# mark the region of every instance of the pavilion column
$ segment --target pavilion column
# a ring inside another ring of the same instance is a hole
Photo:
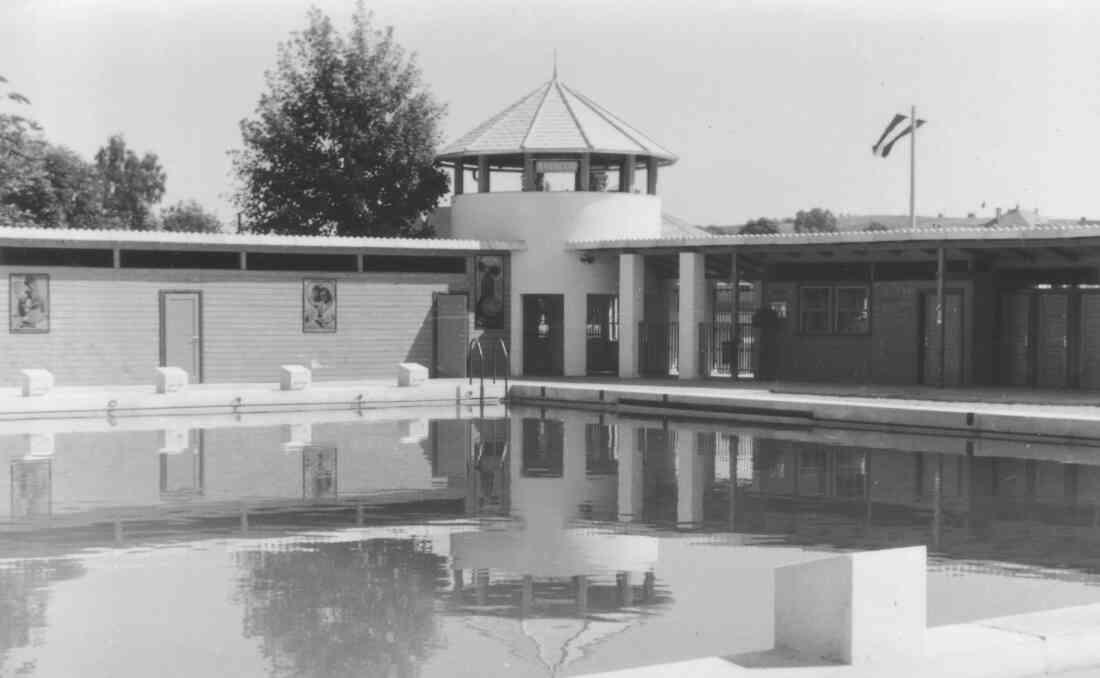
[[[589,153],[585,153],[580,156],[580,160],[575,183],[575,191],[590,191],[591,169],[591,157]]]
[[[644,319],[645,279],[644,255],[633,253],[621,253],[619,257],[619,347],[619,378],[636,378],[639,374],[639,325]]]
[[[536,185],[535,160],[533,154],[523,154],[523,161],[522,190],[526,192],[535,191],[539,189]]]
[[[620,522],[634,522],[641,520],[644,492],[644,481],[642,460],[635,447],[627,445],[620,449],[617,478],[618,488],[617,496],[618,518]],[[639,435],[639,429],[633,429],[635,435]]]
[[[657,195],[658,177],[658,162],[656,158],[651,156],[652,157],[647,158],[647,194],[652,195]]]
[[[490,192],[490,177],[489,158],[485,155],[478,156],[478,193],[486,193]]]
[[[945,313],[945,295],[946,257],[944,247],[938,247],[937,252],[936,305],[937,354],[938,356],[936,382],[938,387],[942,389],[945,385],[945,360],[946,354]]]
[[[679,293],[678,332],[678,375],[680,380],[700,378],[699,352],[699,326],[704,320],[706,297],[705,254],[698,252],[679,252]]]
[[[686,429],[676,429],[674,438],[677,492],[677,527],[681,529],[691,529],[700,525],[703,518],[703,477],[702,460],[697,448],[697,437],[694,431]]]
[[[462,158],[455,160],[453,173],[454,175],[453,184],[454,194],[459,195],[463,194],[464,188],[464,181],[465,165]]]
[[[619,179],[619,188],[620,192],[630,193],[633,187],[634,175],[635,155],[625,155],[620,166]]]

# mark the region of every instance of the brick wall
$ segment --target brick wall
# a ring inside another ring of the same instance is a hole
[[[59,384],[116,384],[149,383],[159,359],[159,290],[190,290],[202,292],[203,356],[203,381],[275,381],[280,363],[313,364],[315,380],[392,376],[395,363],[409,361],[430,365],[433,358],[433,293],[470,291],[473,286],[473,265],[467,265],[468,274],[386,273],[315,273],[240,271],[193,271],[43,267],[0,268],[0,283],[8,295],[8,273],[28,272],[50,274],[50,332],[46,334],[11,334],[5,327],[0,333],[0,385],[17,385],[19,368],[42,367],[54,372]],[[332,335],[302,333],[302,280],[308,278],[337,279],[338,331]],[[492,335],[508,338],[506,330]],[[473,333],[472,307],[469,324]]]

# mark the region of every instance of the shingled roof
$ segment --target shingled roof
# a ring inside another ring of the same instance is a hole
[[[448,160],[477,155],[506,155],[543,152],[612,154],[654,157],[663,165],[673,164],[678,158],[632,126],[583,95],[553,78],[444,148],[437,156],[437,160]]]

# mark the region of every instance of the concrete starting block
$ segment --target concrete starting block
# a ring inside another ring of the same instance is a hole
[[[21,369],[22,395],[26,397],[44,395],[50,391],[54,385],[54,377],[50,371],[43,369]]]
[[[777,649],[790,650],[803,657],[855,664],[909,661],[923,657],[925,650],[926,622],[926,548],[920,546],[848,554],[777,568],[775,574],[775,644]]]
[[[414,363],[400,363],[398,366],[398,386],[403,387],[420,385],[428,380],[428,369],[420,364]]]
[[[183,390],[187,385],[189,380],[187,374],[183,369],[176,367],[156,367],[155,381],[156,391],[159,394],[164,394],[176,392]]]
[[[311,371],[303,365],[280,365],[280,389],[284,391],[299,390],[303,390],[310,386],[311,382]]]

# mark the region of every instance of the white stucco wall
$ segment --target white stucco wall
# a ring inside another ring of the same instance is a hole
[[[527,249],[512,254],[510,298],[512,372],[517,375],[522,373],[523,357],[522,294],[564,294],[564,373],[568,376],[584,375],[586,370],[585,318],[588,293],[616,294],[618,285],[617,256],[601,255],[590,263],[582,263],[576,253],[566,250],[567,241],[635,237],[658,237],[661,226],[661,203],[659,197],[639,194],[580,192],[503,192],[457,195],[452,206],[451,224],[453,237],[505,238],[524,241]]]

